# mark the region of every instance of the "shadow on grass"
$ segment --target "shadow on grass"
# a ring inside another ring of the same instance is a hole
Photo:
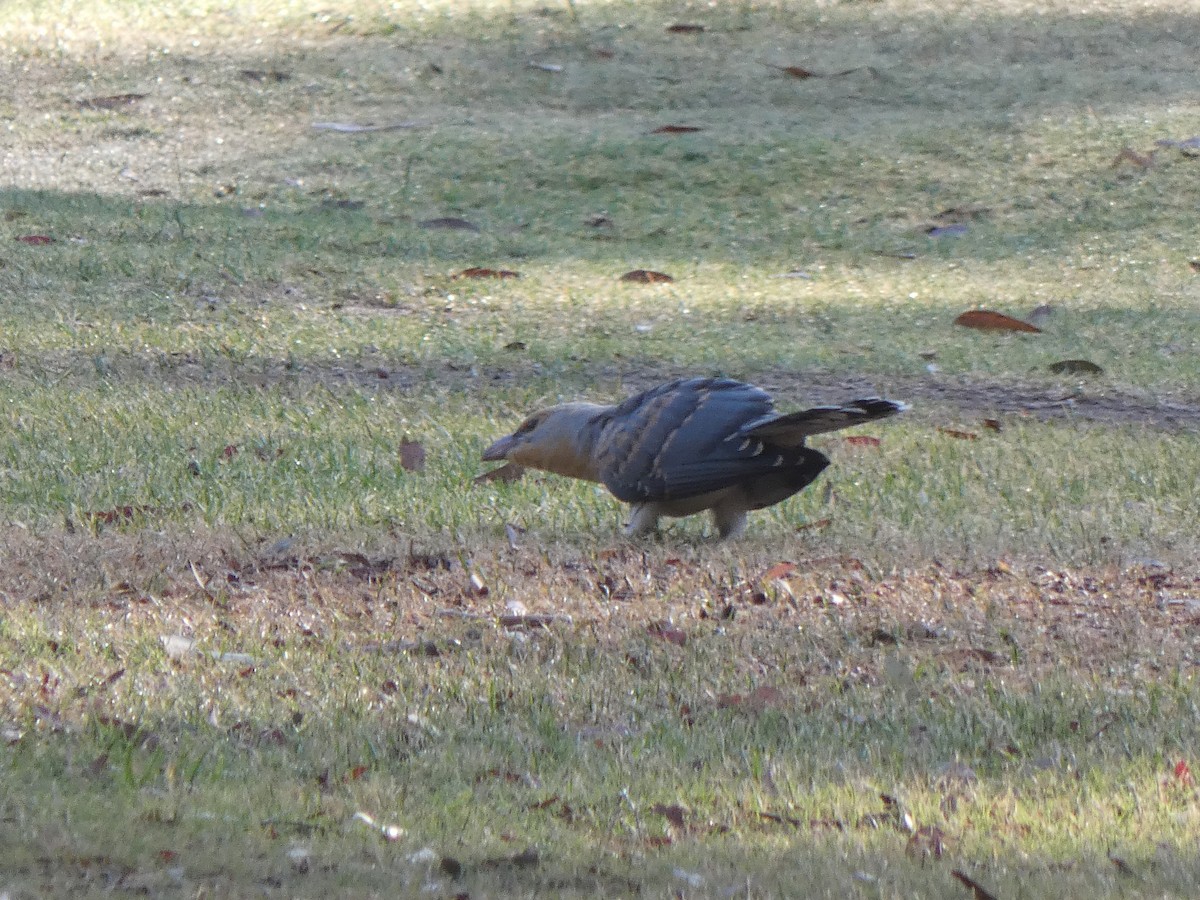
[[[1018,261],[1031,254],[1119,253],[1146,239],[1186,251],[1193,165],[1176,150],[1163,150],[1154,170],[1112,161],[1127,143],[1144,152],[1155,139],[1191,136],[1147,130],[1187,124],[1174,112],[1195,97],[1194,60],[1200,37],[1194,16],[1151,11],[1101,14],[907,11],[848,4],[832,8],[684,10],[663,2],[629,9],[591,6],[469,15],[463,23],[428,21],[421,32],[407,32],[402,16],[368,34],[300,47],[282,40],[277,55],[192,57],[132,67],[118,76],[130,85],[158,77],[144,110],[55,112],[84,139],[137,164],[143,156],[178,152],[185,175],[172,185],[160,163],[138,182],[118,180],[99,197],[6,192],[10,236],[27,227],[93,242],[79,273],[102,277],[108,243],[150,244],[167,234],[196,244],[195,254],[229,273],[277,275],[308,255],[333,281],[364,273],[363,256],[398,266],[465,266],[485,259],[550,264],[581,259],[621,270],[647,260],[759,266],[816,254],[856,266],[913,254],[937,263]],[[198,126],[230,132],[220,156],[170,142],[166,132],[180,119],[171,93]],[[429,128],[351,135],[312,131],[313,120],[423,121]],[[478,232],[430,231],[419,222],[448,215],[467,218]],[[699,35],[669,35],[663,27],[690,13],[706,27]],[[283,82],[238,80],[236,70],[288,73]],[[826,77],[794,78],[763,62],[804,66]],[[197,66],[214,81],[208,96],[189,91]],[[168,273],[149,269],[118,263],[153,287]],[[696,126],[699,133],[663,136],[651,132],[669,123]],[[212,120],[212,93],[229,108]],[[549,72],[528,66],[531,59],[562,67]],[[945,238],[929,238],[926,229],[948,226]],[[139,126],[125,136],[113,122]],[[227,195],[201,203],[199,192]],[[167,193],[166,202],[136,195]],[[269,127],[270,147],[257,135]]]

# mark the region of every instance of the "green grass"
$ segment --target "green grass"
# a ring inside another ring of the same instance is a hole
[[[1191,896],[1196,881],[1197,795],[1186,764],[1197,741],[1194,660],[1200,405],[1193,157],[1160,146],[1150,168],[1117,157],[1195,133],[1196,4],[863,3],[375,2],[26,3],[0,6],[0,120],[8,137],[0,168],[0,890],[14,897],[148,893],[160,896],[968,896],[957,869],[999,896]],[[912,413],[868,429],[878,448],[815,439],[835,464],[810,491],[754,516],[744,541],[714,546],[702,520],[672,522],[659,539],[632,546],[616,536],[624,512],[597,487],[548,477],[475,485],[481,449],[534,407],[565,398],[609,399],[687,373],[736,375],[770,387],[784,409],[875,393],[913,401]],[[976,306],[1021,316],[1051,305],[1042,335],[988,335],[952,324]],[[1078,357],[1101,365],[1101,376],[1053,375],[1050,364]],[[455,280],[470,265],[519,270],[514,281]],[[411,126],[352,135],[312,128],[321,121]],[[643,286],[617,280],[635,267],[669,272],[673,284]],[[562,618],[545,627],[500,618],[520,608]],[[427,450],[422,471],[401,466],[403,440]],[[479,231],[434,230],[420,223],[452,215]],[[130,93],[144,98],[106,110],[80,101]],[[824,76],[798,80],[771,66],[801,65]],[[965,224],[959,236],[930,238],[928,227]],[[403,830],[394,842],[355,813]],[[661,125],[699,126],[694,134],[652,134]]]

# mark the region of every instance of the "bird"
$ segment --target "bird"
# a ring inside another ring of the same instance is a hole
[[[631,514],[623,530],[627,537],[641,537],[656,531],[660,517],[685,517],[708,510],[720,540],[740,538],[746,528],[748,512],[778,504],[813,482],[831,462],[824,454],[804,444],[807,437],[895,415],[909,408],[906,403],[874,397],[784,414],[776,413],[772,396],[760,387],[729,378],[694,377],[670,381],[650,388],[613,405],[581,401],[562,403],[530,414],[514,432],[495,441],[482,454],[483,461],[502,461],[604,485],[618,500],[631,505]]]

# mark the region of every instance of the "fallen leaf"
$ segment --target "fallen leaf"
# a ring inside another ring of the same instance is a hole
[[[462,865],[457,859],[447,856],[442,856],[439,862],[439,870],[445,875],[452,879],[457,879],[461,877],[463,869]]]
[[[512,463],[508,463],[498,468],[493,469],[478,476],[472,482],[479,485],[491,482],[513,482],[520,479],[525,471],[525,467]]]
[[[798,525],[795,527],[797,532],[822,529],[830,526],[833,522],[832,518],[827,517]]]
[[[1190,788],[1195,787],[1196,782],[1188,764],[1185,760],[1179,760],[1172,771],[1177,782],[1186,787]]]
[[[949,207],[937,213],[933,218],[945,222],[959,222],[964,219],[983,219],[991,213],[991,208],[986,206],[973,204],[966,204],[961,206]]]
[[[320,205],[322,209],[329,210],[342,210],[355,211],[363,209],[366,205],[364,201],[345,198],[329,198],[322,201]],[[262,212],[259,209],[254,211]]]
[[[338,133],[364,133],[424,127],[427,123],[416,121],[405,121],[379,125],[335,122],[315,122],[311,124],[314,129],[332,131]]]
[[[627,282],[648,284],[655,283],[669,283],[674,281],[673,277],[667,274],[653,270],[637,269],[628,272],[620,276],[619,280]]]
[[[669,33],[680,34],[693,34],[705,32],[705,26],[700,24],[686,23],[676,23],[667,27],[666,30]]]
[[[702,127],[672,124],[668,124],[659,127],[651,131],[650,134],[661,134],[672,135],[693,133],[703,131]]]
[[[686,812],[683,807],[677,804],[656,804],[650,808],[652,813],[663,816],[673,827],[681,829],[685,826]]]
[[[1130,877],[1135,877],[1136,874],[1132,867],[1122,859],[1109,852],[1108,857],[1109,861],[1115,866],[1120,874]]]
[[[239,73],[240,77],[247,81],[280,83],[291,79],[291,74],[283,71],[273,70],[241,69]]]
[[[782,72],[793,78],[801,80],[818,77],[822,77],[817,73],[812,71],[802,66],[796,65],[778,65],[770,63],[763,63],[764,65]]]
[[[951,875],[966,887],[972,891],[974,900],[998,900],[998,898],[988,891],[972,878],[961,871],[956,869],[951,872]]]
[[[125,93],[116,95],[88,98],[76,102],[77,108],[86,109],[109,110],[132,105],[145,98],[147,94],[135,93]]]
[[[925,234],[931,238],[958,237],[966,234],[969,230],[967,225],[962,223],[955,223],[941,226],[930,226],[924,229]]]
[[[506,614],[498,617],[498,621],[501,626],[509,630],[520,629],[549,629],[553,624],[562,623],[568,625],[574,624],[570,615],[536,614],[519,615],[513,614]]]
[[[718,709],[741,708],[753,712],[761,712],[770,708],[778,708],[784,706],[786,702],[786,695],[777,688],[769,685],[763,685],[744,695],[738,693],[718,695],[716,705]]]
[[[55,242],[54,238],[48,235],[36,234],[17,236],[14,240],[30,245],[45,245]]]
[[[480,229],[472,223],[464,219],[456,217],[440,217],[420,221],[418,225],[422,228],[434,230],[459,230],[475,232],[479,232]]]
[[[759,581],[772,581],[788,577],[796,573],[798,569],[796,565],[789,561],[783,561],[774,565],[764,572]]]
[[[87,519],[98,524],[112,524],[131,521],[138,517],[156,515],[164,512],[164,508],[143,504],[117,506],[110,510],[89,512],[84,514]],[[189,508],[188,504],[183,504],[178,509],[185,510]]]
[[[1041,329],[1028,323],[997,312],[979,309],[965,312],[960,315],[954,320],[954,324],[964,327],[980,330],[1010,331],[1032,333],[1041,333]]]
[[[1050,371],[1056,374],[1104,374],[1102,367],[1085,359],[1068,359],[1053,363],[1048,367]]]
[[[509,351],[522,351],[528,348],[525,341],[515,340],[505,344],[502,349]]]
[[[515,868],[530,868],[537,867],[540,862],[540,855],[536,848],[528,848],[520,853],[510,856],[485,859],[481,865],[486,868],[510,867]]]
[[[950,437],[962,440],[978,440],[978,435],[974,433],[946,427],[938,426],[937,431]]]
[[[1147,154],[1143,154],[1136,151],[1129,147],[1123,147],[1116,155],[1111,164],[1113,168],[1119,168],[1124,162],[1141,169],[1148,169],[1153,167],[1155,162],[1155,155],[1154,150]]]
[[[984,428],[997,432],[1002,431],[1002,425],[999,420],[992,418],[984,418],[981,423]]]
[[[648,624],[646,630],[651,637],[659,638],[677,646],[683,647],[687,641],[687,637],[686,633],[667,622],[661,622]]]
[[[402,440],[399,447],[400,463],[403,470],[413,472],[423,471],[426,459],[426,451],[421,443],[407,440]]]
[[[922,858],[931,857],[940,859],[945,851],[946,835],[941,829],[935,826],[922,826],[912,833],[907,843],[906,850],[908,854]]]
[[[518,272],[509,270],[495,269],[479,267],[471,267],[461,271],[452,277],[456,279],[468,278],[475,279],[491,278],[502,279],[516,278],[520,277]]]
[[[854,435],[843,438],[844,442],[852,446],[869,447],[879,447],[882,441],[878,437],[863,435]]]

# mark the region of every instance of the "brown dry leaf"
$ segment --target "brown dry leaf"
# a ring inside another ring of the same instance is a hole
[[[814,521],[797,525],[795,530],[798,532],[812,530],[818,530],[831,526],[833,521],[832,518],[826,517]]]
[[[1048,367],[1051,372],[1057,374],[1103,374],[1103,368],[1087,359],[1068,359],[1053,363]]]
[[[922,858],[931,857],[940,859],[945,852],[946,836],[944,832],[936,826],[922,826],[912,833],[907,843],[906,852],[910,855]]]
[[[674,281],[673,277],[665,273],[652,270],[640,269],[632,270],[620,276],[619,280],[626,282],[647,284],[658,283],[670,283]]]
[[[706,30],[704,25],[691,23],[676,23],[666,27],[666,32],[676,34],[693,34],[702,33]]]
[[[1002,430],[1002,424],[999,419],[990,418],[986,418],[981,421],[982,426],[987,429],[992,431],[999,432]]]
[[[781,65],[766,64],[780,71],[793,78],[801,80],[822,76],[802,66],[796,65],[779,66]]]
[[[924,233],[928,236],[932,238],[957,237],[965,235],[969,229],[967,225],[963,223],[953,223],[953,224],[929,226],[924,229]]]
[[[1144,169],[1148,169],[1153,167],[1155,163],[1155,152],[1153,151],[1147,154],[1143,154],[1136,151],[1129,147],[1124,147],[1115,156],[1112,163],[1112,168],[1119,168],[1123,163],[1127,163],[1138,168]]]
[[[512,463],[508,463],[502,466],[479,475],[473,481],[477,486],[491,482],[513,482],[520,479],[525,471],[525,467]]]
[[[663,816],[668,821],[671,826],[680,829],[684,828],[686,819],[686,812],[683,807],[677,804],[655,804],[651,809],[652,813]]]
[[[787,561],[783,561],[774,565],[764,572],[759,581],[767,582],[789,577],[798,571],[797,567],[794,562]]]
[[[530,868],[537,867],[540,863],[540,856],[536,848],[529,848],[513,856],[489,858],[484,860],[481,864],[483,868]]]
[[[420,221],[418,225],[422,228],[436,230],[460,230],[474,232],[478,232],[481,230],[476,225],[464,219],[457,217],[440,217]]]
[[[25,244],[39,246],[53,243],[55,239],[49,235],[35,234],[25,235],[16,237],[15,240]]]
[[[652,637],[658,638],[680,647],[683,647],[687,641],[687,636],[685,632],[668,622],[661,622],[648,624],[645,632]]]
[[[426,460],[426,451],[421,443],[405,439],[401,441],[399,448],[400,463],[403,470],[413,472],[418,472],[423,470]]]
[[[1189,261],[1189,265],[1192,270],[1196,272],[1200,272],[1200,260],[1194,259]]]
[[[777,688],[769,685],[763,685],[746,694],[722,694],[717,696],[717,709],[740,708],[756,713],[773,708],[780,708],[786,704],[786,695]]]
[[[471,267],[461,271],[452,277],[456,280],[466,278],[478,279],[489,278],[503,279],[516,278],[520,277],[519,273],[515,271],[480,267]]]
[[[651,131],[650,134],[658,134],[673,135],[693,133],[703,131],[702,127],[672,124],[668,124],[657,128]]]
[[[132,105],[145,98],[147,94],[135,93],[128,93],[115,95],[89,98],[77,101],[76,106],[81,109],[109,110]]]
[[[974,433],[946,427],[940,426],[937,429],[938,432],[957,439],[964,440],[978,440],[978,435]]]
[[[1120,874],[1130,877],[1136,877],[1136,873],[1131,866],[1122,859],[1109,852],[1108,857],[1109,861],[1115,866]]]
[[[290,79],[292,75],[287,72],[276,70],[242,69],[239,73],[240,77],[247,81],[281,83]]]
[[[962,870],[952,870],[951,875],[966,887],[973,892],[973,896],[974,900],[999,900],[996,896],[988,891],[972,878],[961,871]]]
[[[960,315],[954,320],[954,324],[964,327],[980,330],[1008,331],[1032,333],[1041,333],[1041,329],[1027,322],[993,311],[979,309],[967,311]]]
[[[877,437],[864,435],[854,435],[843,438],[843,440],[847,445],[862,447],[879,447],[881,444],[881,439]]]

